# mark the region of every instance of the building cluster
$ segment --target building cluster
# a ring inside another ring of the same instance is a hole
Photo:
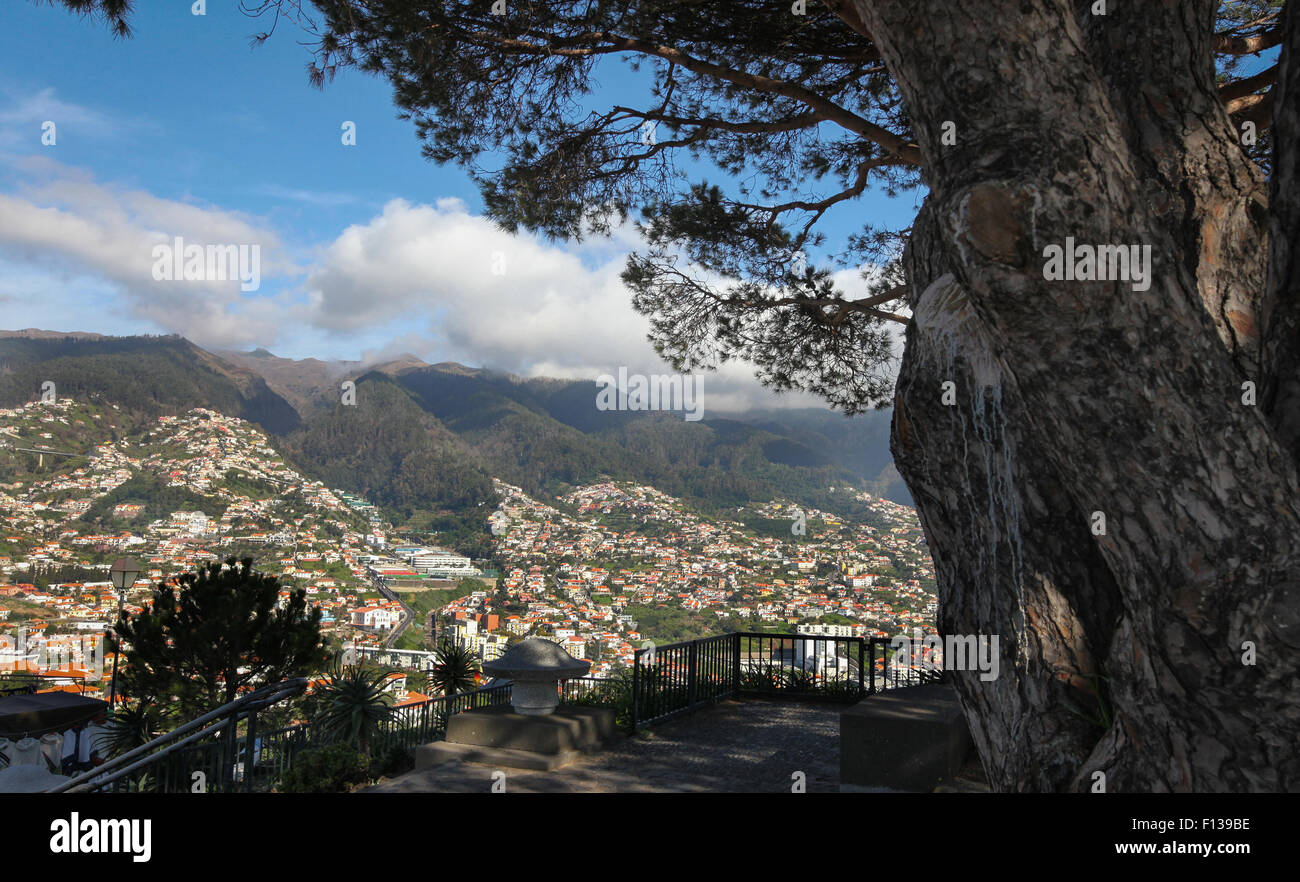
[[[499,556],[508,567],[496,594],[463,597],[449,608],[454,614],[480,615],[501,612],[501,629],[513,637],[540,636],[557,641],[576,657],[592,659],[594,676],[629,663],[644,641],[628,606],[677,608],[724,623],[753,627],[806,627],[806,633],[829,636],[889,636],[917,626],[932,627],[936,609],[932,586],[933,573],[919,524],[910,508],[863,495],[877,525],[851,524],[833,514],[777,502],[754,507],[754,515],[804,524],[805,530],[783,537],[758,535],[739,521],[703,517],[656,488],[611,481],[578,489],[551,504],[535,500],[517,487],[496,481],[501,502],[491,521]]]
[[[38,460],[0,485],[0,632],[12,645],[0,665],[36,665],[37,652],[30,636],[20,659],[15,636],[21,627],[47,641],[107,631],[121,602],[129,612],[142,609],[154,584],[222,558],[253,553],[259,569],[282,577],[286,589],[301,588],[331,634],[358,652],[384,652],[412,621],[402,593],[453,584],[456,579],[483,575],[470,559],[437,546],[397,543],[378,509],[362,498],[308,479],[286,463],[254,425],[204,408],[160,419],[141,433],[121,430],[116,407],[61,400],[0,410],[0,453]],[[607,676],[646,645],[635,610],[679,610],[720,630],[735,628],[793,631],[824,637],[888,636],[934,626],[933,569],[913,510],[859,493],[871,516],[855,520],[777,500],[709,517],[652,487],[608,480],[544,502],[502,481],[494,481],[500,502],[488,521],[503,577],[436,609],[437,638],[450,640],[485,660],[497,657],[512,643],[532,635],[553,640],[574,656],[592,661],[592,676]],[[115,492],[140,476],[193,503],[177,510],[155,510],[156,500]],[[143,563],[140,579],[119,598],[106,572],[114,558],[128,555]],[[765,531],[746,525],[790,523],[791,528]],[[85,661],[68,655],[69,670]]]
[[[483,576],[481,570],[473,566],[470,558],[436,547],[417,545],[396,545],[388,548],[386,543],[375,543],[377,548],[386,548],[386,553],[365,555],[361,559],[371,580],[386,582],[390,587],[418,588],[435,582]]]
[[[282,601],[291,589],[303,589],[311,606],[320,607],[325,631],[357,644],[376,645],[403,619],[402,605],[382,597],[370,563],[388,528],[369,502],[303,477],[283,460],[257,426],[204,408],[160,418],[143,432],[126,432],[117,407],[63,399],[0,409],[0,453],[27,466],[3,477],[0,490],[0,637],[17,646],[17,632],[50,630],[53,638],[107,632],[116,618],[120,601],[127,612],[140,612],[158,582],[232,556],[253,556],[259,569],[283,578]],[[143,477],[196,503],[179,510],[160,509],[146,520],[146,509],[155,504],[144,491],[135,499],[128,481]],[[138,579],[120,599],[106,572],[114,559],[127,555],[143,565]],[[24,659],[0,656],[0,670],[48,668],[36,642],[29,639]],[[100,501],[121,488],[122,500],[109,504]],[[463,567],[469,562],[457,556],[450,564]]]

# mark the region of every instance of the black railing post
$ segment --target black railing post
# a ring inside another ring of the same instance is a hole
[[[639,686],[640,679],[639,674],[641,650],[634,650],[632,678],[631,724],[633,731],[637,730],[639,718],[639,703],[640,699]]]
[[[253,781],[255,770],[255,754],[257,730],[257,711],[249,713],[246,742],[244,766],[244,792],[251,792],[253,788]]]
[[[876,690],[876,685],[874,673],[874,663],[875,657],[876,637],[871,637],[868,642],[868,657],[867,661],[870,667],[870,676],[868,688],[868,694],[875,694]]]
[[[689,644],[688,657],[687,707],[693,707],[696,703],[697,685],[697,679],[698,651],[699,641],[695,640]]]
[[[234,771],[236,736],[239,713],[234,713],[228,720],[222,740],[222,749],[218,752],[222,759],[220,780],[222,789],[220,792],[231,792],[234,788]]]
[[[865,642],[863,638],[859,637],[856,641],[858,660],[858,676],[859,696],[863,694],[864,690],[864,646]]]
[[[733,657],[731,690],[732,694],[738,694],[740,690],[741,680],[741,658],[742,636],[741,632],[737,632],[734,637],[733,648]]]

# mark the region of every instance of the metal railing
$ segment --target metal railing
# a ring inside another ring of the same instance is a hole
[[[623,704],[632,729],[638,729],[735,695],[854,701],[878,691],[942,680],[940,674],[891,664],[890,639],[751,632],[737,632],[635,651],[630,679],[573,678],[562,683],[563,701]],[[279,784],[299,753],[331,742],[309,723],[259,733],[258,712],[304,692],[308,681],[299,677],[259,689],[57,786],[51,792],[145,790],[157,792],[188,792],[200,781],[205,791],[270,791]],[[397,747],[408,750],[444,738],[449,716],[471,709],[508,703],[512,685],[507,682],[452,696],[443,696],[395,709],[371,744],[372,756]]]
[[[269,731],[259,731],[258,713],[271,705],[304,692],[308,681],[301,678],[269,686],[221,707],[104,764],[63,783],[50,792],[112,791],[189,792],[199,783],[205,792],[266,792],[276,788],[301,752],[334,743],[310,722]],[[445,737],[448,716],[470,709],[508,703],[512,686],[508,683],[450,696],[443,696],[395,709],[369,747],[375,757],[397,746],[408,750]]]
[[[726,698],[770,696],[818,700],[853,701],[881,690],[941,681],[941,673],[891,665],[890,639],[751,632],[737,632],[635,651],[632,669],[631,726],[636,730]]]
[[[637,650],[634,657],[632,681],[632,727],[636,728],[686,712],[695,708],[735,694],[741,677],[740,641],[741,633],[737,632],[664,646]]]
[[[308,683],[307,678],[294,678],[265,686],[220,707],[51,789],[53,793],[136,789],[163,792],[184,792],[201,782],[207,792],[251,788],[253,776],[244,774],[239,755],[254,756],[256,749],[257,714],[267,707],[304,692]],[[247,723],[243,744],[236,740],[240,721]]]
[[[511,695],[511,684],[505,683],[455,695],[433,698],[418,704],[397,708],[395,716],[382,724],[381,733],[376,746],[383,751],[396,746],[409,750],[427,743],[445,738],[448,716],[476,708],[509,704]]]
[[[568,703],[590,700],[597,700],[609,696],[612,688],[619,682],[611,678],[583,677],[569,679],[561,682],[561,702]]]

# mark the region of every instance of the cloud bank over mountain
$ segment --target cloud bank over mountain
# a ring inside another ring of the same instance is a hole
[[[0,261],[9,272],[0,294],[17,317],[6,324],[116,333],[177,333],[209,348],[267,348],[292,356],[331,356],[377,363],[407,351],[431,362],[451,360],[520,374],[594,379],[624,366],[633,373],[660,374],[671,372],[646,341],[648,319],[637,314],[619,278],[626,253],[638,247],[634,229],[623,228],[611,239],[556,244],[531,235],[505,232],[452,197],[427,205],[396,198],[326,241],[294,242],[264,219],[197,200],[163,198],[141,189],[98,181],[88,172],[39,156],[8,159],[8,171],[21,177],[13,193],[0,193]],[[237,280],[155,281],[153,248],[178,236],[188,244],[259,245],[261,288],[243,293]],[[706,374],[707,407],[731,411],[752,405],[811,406],[819,401],[803,394],[776,396],[760,387],[743,363]],[[851,293],[862,284],[855,272],[844,271],[838,281]]]

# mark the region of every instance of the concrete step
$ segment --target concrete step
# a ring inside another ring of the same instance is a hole
[[[845,792],[932,792],[939,788],[956,786],[973,746],[955,691],[950,685],[941,684],[900,688],[870,696],[844,712],[840,718],[840,791]]]
[[[508,748],[498,748],[446,742],[436,742],[418,747],[415,752],[415,771],[420,771],[457,760],[489,766],[538,771],[550,771],[564,766],[584,754],[578,750],[568,750],[557,753],[544,753]]]

